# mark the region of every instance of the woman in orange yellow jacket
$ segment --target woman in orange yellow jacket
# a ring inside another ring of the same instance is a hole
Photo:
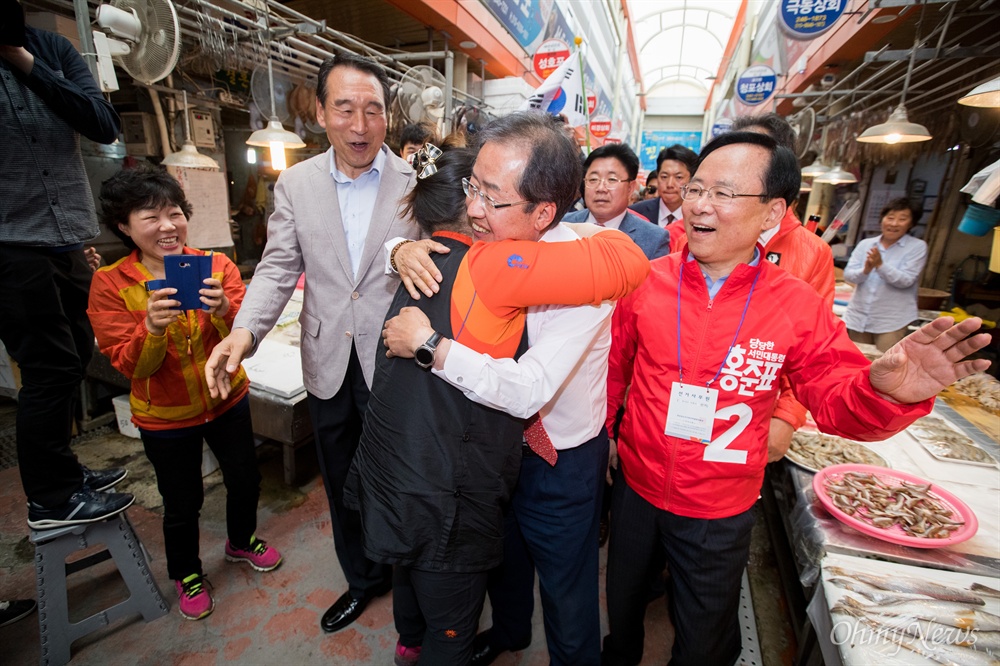
[[[130,407],[146,453],[153,466],[164,505],[163,528],[168,572],[178,591],[180,612],[186,619],[200,619],[213,611],[215,603],[205,585],[199,553],[199,514],[204,498],[201,469],[203,439],[219,460],[227,493],[227,560],[247,563],[259,571],[271,571],[281,563],[280,553],[255,536],[260,477],[255,454],[248,393],[250,383],[242,369],[233,379],[233,389],[226,400],[211,398],[205,383],[204,365],[212,350],[228,333],[245,292],[237,267],[224,255],[212,254],[211,276],[199,291],[202,308],[181,311],[175,288],[153,288],[153,281],[166,278],[164,256],[207,254],[186,246],[187,227],[192,208],[178,182],[161,168],[141,167],[123,171],[102,184],[102,220],[132,251],[128,256],[94,273],[88,311],[100,348],[115,368],[131,379]]]

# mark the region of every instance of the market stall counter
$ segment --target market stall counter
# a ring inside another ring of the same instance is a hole
[[[250,394],[254,433],[282,443],[284,479],[287,485],[298,485],[301,481],[302,467],[300,459],[307,450],[306,445],[313,441],[313,432],[309,414],[307,396],[302,377],[301,357],[299,348],[300,330],[298,319],[302,304],[302,289],[296,289],[284,309],[275,326],[260,343],[254,355],[244,360],[243,366],[251,382]]]
[[[829,630],[837,620],[830,610],[839,599],[828,597],[821,583],[829,563],[839,557],[876,559],[916,568],[923,577],[934,577],[944,570],[978,578],[1000,588],[1000,452],[1000,440],[995,432],[1000,423],[1000,414],[950,387],[940,395],[930,416],[884,442],[866,443],[865,447],[883,459],[878,464],[922,479],[956,496],[978,519],[978,531],[969,539],[942,547],[918,548],[900,545],[865,534],[832,515],[819,501],[813,484],[814,473],[803,464],[803,458],[792,455],[769,467],[763,495],[766,516],[776,524],[772,525],[776,550],[786,552],[782,575],[794,617],[808,616],[809,621],[795,628],[800,647],[798,664],[817,663],[821,657],[827,664],[870,663],[874,653],[865,653],[868,662],[853,657],[833,660],[832,655],[844,650],[844,645],[835,645]],[[919,658],[913,651],[896,645],[910,660],[902,663],[913,663]],[[953,449],[938,443],[935,439],[955,442]],[[943,429],[934,437],[934,428]]]
[[[1000,591],[996,573],[992,577],[936,570],[832,554],[823,561],[821,579],[808,611],[817,635],[823,638],[819,643],[825,666],[866,666],[873,663],[882,666],[917,666],[952,663],[968,666],[998,664],[1000,659]]]

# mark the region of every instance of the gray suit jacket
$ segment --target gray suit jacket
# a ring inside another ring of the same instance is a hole
[[[664,229],[633,214],[627,210],[619,229],[625,233],[640,247],[647,258],[651,260],[669,254],[670,248],[669,233]],[[580,211],[574,211],[566,214],[563,219],[564,222],[577,223],[586,222],[590,214],[589,210],[585,209]]]
[[[330,151],[290,167],[280,175],[274,190],[275,210],[268,222],[268,238],[265,250],[233,326],[249,328],[259,341],[271,330],[294,289],[300,274],[305,271],[306,283],[302,308],[299,316],[304,385],[309,392],[324,400],[333,396],[343,383],[353,342],[356,347],[366,381],[370,387],[384,318],[400,280],[384,273],[383,244],[392,237],[419,238],[418,225],[402,218],[402,197],[412,188],[416,177],[410,166],[389,151],[381,176],[378,194],[356,278],[352,273],[336,188],[329,171]]]

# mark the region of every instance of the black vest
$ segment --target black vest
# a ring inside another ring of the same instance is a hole
[[[356,489],[362,520],[366,555],[377,562],[410,565],[422,570],[467,572],[491,569],[502,561],[503,511],[516,482],[520,466],[523,421],[466,399],[462,392],[416,365],[413,359],[387,358],[380,344],[361,441],[354,459],[352,486]],[[435,331],[454,339],[451,323],[452,285],[469,246],[444,236],[435,238],[450,248],[450,253],[432,255],[444,278],[438,295],[414,301],[400,285],[386,318],[393,318],[403,307],[416,306],[427,315]],[[517,357],[527,349],[527,338],[523,333]]]

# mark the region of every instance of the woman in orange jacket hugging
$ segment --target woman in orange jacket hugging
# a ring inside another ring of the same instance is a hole
[[[237,267],[226,257],[185,246],[191,208],[178,181],[161,169],[146,166],[122,171],[104,183],[101,190],[102,220],[132,251],[128,256],[94,273],[88,311],[100,348],[115,368],[131,379],[130,405],[146,454],[153,466],[164,505],[163,527],[168,573],[177,588],[181,616],[194,620],[208,616],[215,604],[206,586],[199,556],[199,514],[204,498],[201,468],[203,438],[218,459],[227,493],[227,523],[226,560],[249,563],[256,571],[273,571],[282,561],[279,552],[255,536],[260,477],[256,459],[249,404],[249,382],[242,368],[233,379],[233,388],[226,400],[212,399],[205,384],[204,365],[212,350],[228,333],[245,292]],[[180,310],[175,288],[159,288],[149,282],[166,278],[166,255],[211,255],[211,274],[199,291],[202,309]]]

